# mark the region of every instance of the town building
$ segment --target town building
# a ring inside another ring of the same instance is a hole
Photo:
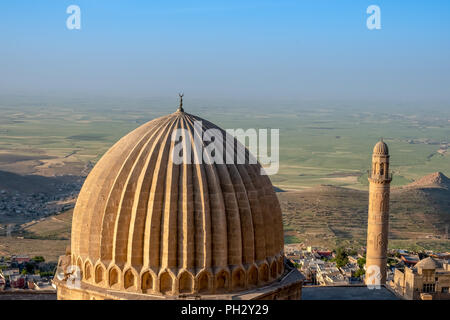
[[[17,275],[13,276],[10,276],[10,284],[11,288],[19,289],[23,289],[25,286],[26,285],[25,276],[21,275]]]
[[[420,259],[418,255],[410,254],[402,254],[401,257],[401,261],[406,265],[410,267],[416,265],[420,260]]]
[[[6,280],[3,274],[2,273],[1,269],[0,271],[0,290],[4,290],[6,285]]]
[[[12,255],[11,258],[11,262],[22,263],[28,262],[32,259],[27,255]]]
[[[18,268],[9,268],[5,270],[3,270],[3,275],[6,277],[15,276],[20,274],[20,269]]]
[[[433,299],[440,300],[450,300],[450,294],[449,290],[450,286],[450,266],[449,261],[435,259],[431,257],[427,257],[416,264],[411,268],[405,267],[405,270],[395,269],[393,281],[390,284],[395,291],[406,299],[413,300],[429,300]]]

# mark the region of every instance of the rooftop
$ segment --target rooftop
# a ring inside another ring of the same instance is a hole
[[[416,269],[420,268],[429,270],[433,270],[438,268],[439,266],[435,259],[429,257],[427,258],[426,258],[417,263],[415,266]]]
[[[304,286],[302,290],[302,300],[401,300],[395,294],[385,287],[383,286],[379,289],[369,289],[365,286]]]

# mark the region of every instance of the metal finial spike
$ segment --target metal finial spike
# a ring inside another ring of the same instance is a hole
[[[180,104],[178,110],[182,112],[184,112],[183,105],[183,99],[184,93],[179,93],[180,100]]]

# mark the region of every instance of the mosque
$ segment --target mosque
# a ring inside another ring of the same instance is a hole
[[[183,111],[182,98],[180,108],[174,113],[151,121],[139,127],[118,141],[100,160],[88,176],[79,195],[73,214],[71,248],[59,261],[57,275],[54,280],[58,299],[184,299],[295,300],[301,298],[303,275],[284,258],[284,239],[281,208],[268,175],[262,175],[260,163],[228,163],[185,161],[175,164],[171,155],[176,145],[172,135],[175,129],[184,129],[185,135],[182,144],[193,140],[209,129],[216,129],[226,135],[225,131],[208,121]],[[389,169],[389,154],[387,145],[381,140],[374,147],[369,178],[370,185],[367,242],[367,285],[384,285],[386,281],[386,257],[387,251],[390,183],[392,179]],[[225,148],[223,159],[238,159],[238,148]],[[207,147],[203,141],[203,147],[183,156],[197,159],[203,156],[202,149]],[[241,147],[247,160],[253,158],[248,149]],[[194,125],[201,122],[201,127]]]
[[[58,276],[54,279],[59,299],[300,299],[303,277],[297,269],[287,263],[284,257],[284,240],[281,209],[269,176],[259,174],[262,168],[259,163],[229,164],[184,162],[176,165],[170,155],[175,145],[171,138],[173,130],[183,128],[192,140],[209,128],[215,128],[226,134],[224,130],[205,120],[185,112],[181,103],[179,109],[174,113],[148,122],[122,138],[103,156],[88,176],[79,195],[74,212],[72,226],[71,249],[60,259]],[[223,154],[224,158],[237,159],[236,147],[233,154]],[[202,128],[194,126],[195,121],[202,121]],[[248,160],[250,151],[244,149]],[[198,157],[194,150],[192,157]]]

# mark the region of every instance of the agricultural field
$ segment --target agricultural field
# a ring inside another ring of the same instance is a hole
[[[285,232],[285,243],[302,243],[306,246],[317,246],[327,248],[334,248],[342,246],[357,248],[365,246],[367,221],[368,195],[365,191],[341,187],[324,185],[297,191],[277,192],[283,213],[283,220]],[[413,250],[427,250],[450,251],[450,241],[448,234],[450,223],[450,179],[443,182],[393,188],[391,196],[389,247]],[[60,214],[32,221],[18,225],[10,237],[0,235],[0,255],[9,255],[13,253],[40,255],[44,256],[47,261],[55,261],[59,255],[63,255],[70,242],[70,233],[73,210],[69,210]],[[435,179],[435,174],[430,176]]]
[[[389,145],[391,154],[391,164],[395,177],[392,185],[403,185],[432,172],[441,171],[446,175],[450,174],[450,117],[450,108],[439,106],[431,113],[422,106],[397,105],[365,106],[319,102],[284,103],[270,102],[203,101],[193,100],[184,102],[186,111],[211,121],[225,129],[271,128],[280,130],[280,171],[270,178],[276,186],[283,189],[300,189],[322,184],[328,184],[363,189],[367,187],[366,171],[370,166],[372,146],[382,137]],[[55,101],[32,104],[15,100],[9,103],[0,101],[0,170],[11,171],[23,174],[56,175],[86,175],[86,164],[93,164],[123,135],[149,120],[175,111],[178,103],[174,97],[173,101],[159,99],[136,101],[104,100],[62,102]]]
[[[393,187],[399,188],[431,173],[439,171],[450,177],[450,107],[446,105],[435,105],[396,103],[358,103],[271,101],[203,100],[185,97],[185,111],[206,119],[225,129],[280,129],[280,171],[270,177],[278,191],[283,210],[287,242],[306,242],[328,246],[364,244],[368,186],[366,170],[370,167],[372,148],[381,137],[390,146],[391,168],[394,174]],[[175,111],[178,106],[177,96],[172,99],[145,99],[79,98],[75,99],[57,98],[48,99],[17,97],[0,98],[0,189],[15,194],[46,190],[51,194],[60,192],[60,182],[74,181],[80,186],[65,191],[68,197],[57,201],[73,203],[84,179],[101,156],[122,136],[146,122]],[[396,191],[393,196],[391,240],[390,246],[404,246],[433,247],[450,250],[449,243],[435,237],[442,237],[444,226],[449,223],[450,212],[448,202],[444,202],[444,208],[431,206],[426,196],[416,196]],[[63,218],[45,216],[45,222],[35,217],[3,215],[0,209],[0,252],[31,250],[37,254],[45,251],[53,257],[61,253],[69,243],[71,210]],[[13,225],[15,237],[5,237],[9,225]],[[6,178],[15,173],[17,178]],[[431,201],[442,202],[439,197]]]
[[[16,172],[22,174],[34,174],[46,176],[77,175],[86,175],[87,164],[91,162],[95,163],[108,148],[122,136],[139,125],[139,115],[134,115],[131,111],[127,113],[110,111],[95,111],[95,107],[84,107],[80,108],[67,106],[60,107],[51,105],[24,106],[6,105],[0,105],[0,170]]]
[[[59,256],[63,255],[70,244],[70,233],[73,209],[60,214],[38,220],[28,222],[17,226],[11,236],[0,235],[0,256],[6,256],[14,254],[26,254],[32,256],[43,256],[48,261],[57,261]]]

